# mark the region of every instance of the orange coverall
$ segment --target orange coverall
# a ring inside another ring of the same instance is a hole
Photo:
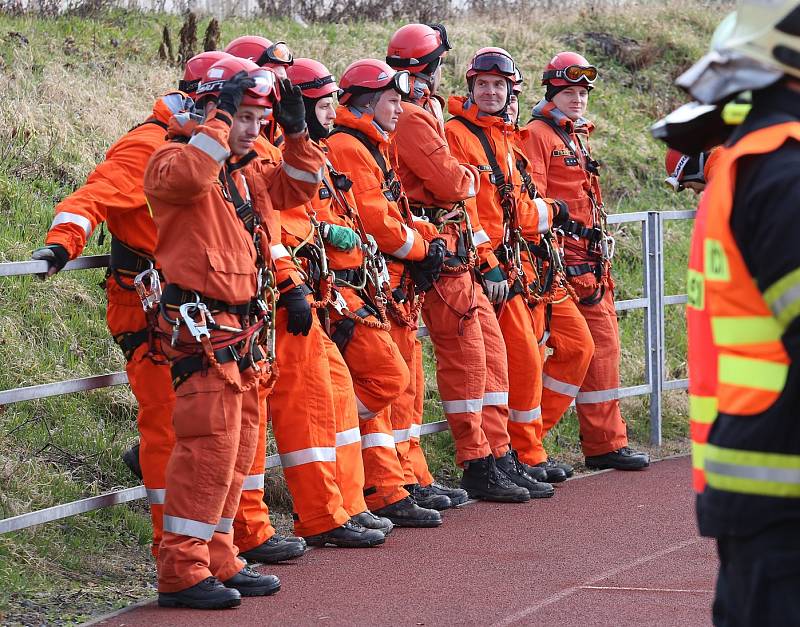
[[[509,298],[499,308],[498,321],[504,339],[507,358],[509,387],[508,398],[508,430],[513,448],[518,451],[521,461],[530,464],[540,463],[541,450],[541,357],[535,330],[534,312],[523,296],[509,294]],[[463,117],[482,129],[495,149],[495,157],[507,180],[512,180],[520,225],[542,223],[549,226],[551,210],[545,205],[537,205],[521,192],[522,182],[515,165],[513,127],[496,116],[480,115],[476,106],[464,97],[450,97],[449,110],[452,115]],[[486,154],[480,140],[461,122],[451,119],[445,126],[451,151],[458,160],[476,166],[481,173],[480,189],[474,201],[483,229],[483,235],[492,250],[497,250],[503,243],[504,227],[504,214],[497,188],[490,178],[491,172]],[[496,256],[483,253],[480,257],[482,273],[499,265]],[[525,268],[527,283],[534,280],[533,268]],[[506,450],[493,451],[497,457]]]
[[[358,212],[367,233],[374,238],[380,251],[386,255],[391,289],[407,289],[407,284],[401,286],[404,269],[403,261],[419,261],[427,255],[427,243],[410,216],[405,213],[390,190],[380,166],[370,152],[357,138],[342,132],[333,134],[328,141],[331,162],[336,169],[348,175],[353,184],[352,189]],[[429,475],[423,455],[417,453],[412,466],[410,440],[404,437],[406,433],[411,434],[414,413],[395,404],[408,398],[408,388],[416,382],[412,343],[407,338],[416,334],[416,320],[404,325],[390,316],[390,333],[411,375],[410,383],[402,380],[404,395],[391,406],[390,414],[381,411],[364,426],[370,430],[362,438],[362,450],[374,447],[383,450],[375,451],[377,468],[381,470],[380,485],[368,486],[367,501],[375,510],[409,496],[403,485],[418,482],[416,477],[421,474],[423,481]],[[336,125],[360,131],[380,152],[387,167],[390,162],[388,157],[389,137],[374,124],[372,116],[340,106],[337,111]],[[367,417],[373,408],[365,405],[362,416]],[[408,303],[396,305],[409,314]],[[401,436],[403,441],[396,445],[394,433]],[[389,381],[380,380],[379,384],[384,387]],[[411,391],[412,407],[415,392]]]
[[[477,284],[471,268],[465,268],[466,243],[460,239],[469,219],[479,253],[497,263],[483,229],[474,202],[469,201],[457,221],[444,224],[439,235],[446,241],[451,255],[434,287],[426,293],[422,314],[436,353],[438,386],[446,416],[455,440],[457,462],[504,454],[508,448],[507,415],[508,378],[502,335],[494,313],[481,287]],[[475,165],[463,165],[451,152],[443,129],[435,113],[413,103],[404,103],[393,140],[396,168],[411,203],[417,212],[424,212],[430,219],[453,209],[455,204],[475,198],[479,185],[479,173]],[[421,423],[421,415],[415,414],[415,423]],[[432,479],[419,484],[428,486]],[[416,393],[424,395],[424,387]]]
[[[251,467],[258,442],[259,404],[253,369],[240,372],[236,361],[221,364],[225,379],[215,367],[192,375],[177,388],[173,419],[176,443],[168,463],[163,537],[158,557],[159,592],[174,592],[191,587],[211,575],[224,582],[244,567],[233,541],[232,528],[245,476]],[[168,143],[155,152],[145,172],[144,187],[158,231],[155,255],[169,281],[180,289],[196,291],[202,300],[219,300],[234,306],[247,303],[256,296],[256,253],[252,239],[219,184],[220,168],[227,168],[229,115],[217,110],[215,117],[196,127],[188,143]],[[307,138],[288,138],[283,167],[255,159],[231,177],[241,197],[250,197],[256,210],[265,217],[265,231],[269,240],[277,239],[268,219],[274,205],[290,206],[305,202],[317,188],[313,181],[322,163],[322,154]],[[239,327],[241,317],[225,311],[217,313],[217,323]],[[187,354],[164,342],[165,350],[174,366]],[[173,117],[170,128],[171,136],[186,135],[187,130]],[[159,318],[159,326],[168,333],[169,325]],[[182,340],[191,342],[184,326]],[[187,220],[187,210],[196,218]]]
[[[567,237],[565,241],[565,263],[575,274],[569,276],[569,281],[581,299],[577,307],[585,319],[594,342],[595,351],[582,384],[570,374],[566,354],[564,362],[557,360],[548,372],[546,388],[562,396],[562,406],[568,396],[574,396],[580,425],[582,450],[586,456],[596,456],[627,446],[626,426],[620,412],[618,396],[620,351],[618,326],[614,302],[613,281],[607,272],[598,279],[593,270],[604,262],[592,252],[586,239]],[[599,225],[598,208],[603,204],[598,178],[584,169],[590,160],[588,138],[594,127],[591,123],[575,126],[552,102],[538,104],[534,112],[552,120],[571,138],[569,147],[547,122],[535,119],[528,123],[523,141],[524,149],[531,162],[533,179],[541,195],[567,202],[571,219],[589,228]],[[564,333],[579,332],[580,326],[574,318],[564,317]],[[584,339],[577,337],[573,341],[586,343]],[[557,325],[562,321],[557,319],[550,324]],[[583,268],[588,271],[577,275]]]

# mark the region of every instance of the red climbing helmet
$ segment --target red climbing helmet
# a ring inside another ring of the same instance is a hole
[[[239,37],[231,41],[225,49],[228,54],[250,60],[261,66],[276,65],[291,66],[294,60],[292,52],[284,41],[274,43],[264,37],[253,35]]]
[[[287,68],[287,74],[292,83],[300,88],[304,97],[311,99],[317,99],[334,94],[338,91],[339,87],[334,76],[330,72],[322,63],[308,58],[296,58],[292,66]]]
[[[589,63],[582,55],[574,52],[560,52],[553,57],[546,67],[542,75],[542,85],[551,85],[555,87],[567,87],[575,85],[581,85],[591,88],[598,76],[597,68]]]
[[[380,92],[392,88],[406,98],[410,93],[410,76],[408,70],[397,71],[382,61],[374,59],[362,59],[352,63],[346,68],[339,81],[339,102],[346,105],[352,96],[372,92]]]
[[[199,102],[209,97],[218,97],[224,83],[238,73],[244,71],[256,82],[255,86],[245,90],[240,106],[252,106],[273,107],[275,102],[279,100],[279,91],[277,87],[277,79],[273,71],[267,68],[260,67],[250,60],[233,56],[226,55],[226,57],[215,63],[208,69],[197,89],[196,100]]]
[[[196,90],[209,67],[218,61],[229,56],[226,52],[220,51],[205,51],[194,56],[187,61],[184,68],[184,74],[178,85],[178,89],[190,96],[194,97]]]

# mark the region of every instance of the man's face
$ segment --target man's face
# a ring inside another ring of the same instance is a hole
[[[252,106],[241,106],[233,118],[228,140],[231,152],[235,155],[242,156],[251,151],[258,136],[265,118],[265,111],[264,107]]]
[[[374,120],[385,132],[392,132],[395,128],[401,112],[402,114],[401,95],[393,89],[389,89],[382,92],[374,108]]]
[[[570,119],[574,121],[580,118],[585,114],[588,104],[589,91],[586,87],[580,86],[571,86],[559,92],[553,97],[552,101],[556,107]]]
[[[519,110],[519,103],[517,95],[513,94],[512,95],[509,102],[508,109],[508,114],[512,123],[516,124],[518,120]]]
[[[315,108],[315,113],[318,120],[321,125],[328,130],[332,130],[336,115],[336,108],[333,96],[320,98],[316,103]]]
[[[508,80],[501,76],[486,73],[476,75],[473,82],[472,97],[476,105],[481,112],[492,115],[496,114],[502,110],[506,104],[508,97]]]

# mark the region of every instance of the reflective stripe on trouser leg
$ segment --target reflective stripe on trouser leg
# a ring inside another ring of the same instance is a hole
[[[396,451],[391,422],[388,415],[389,409],[384,409],[371,420],[360,422],[361,440],[361,451],[365,472],[364,495],[368,509],[375,511],[400,500],[408,495],[404,487],[405,481],[402,468]]]
[[[353,388],[353,382],[347,367],[337,347],[329,338],[325,337],[325,350],[331,375],[334,400],[336,431],[335,441],[336,453],[336,481],[342,495],[344,509],[350,516],[361,513],[367,509],[363,494],[365,475],[361,451],[361,442],[359,426],[359,420]]]
[[[506,345],[509,380],[509,416],[508,429],[513,447],[518,453],[521,461],[533,465],[543,462],[548,458],[541,442],[542,422],[538,419],[531,419],[532,414],[540,413],[542,374],[541,355],[536,337],[534,317],[530,309],[519,295],[506,302],[498,320]]]
[[[140,438],[139,462],[142,469],[144,484],[150,489],[165,490],[165,470],[175,442],[175,437],[172,422],[172,414],[175,401],[169,365],[154,362],[146,356],[149,347],[143,343],[133,354],[131,360],[126,363],[126,371],[132,392],[138,401],[137,426]],[[148,323],[136,292],[124,289],[114,281],[107,281],[106,285],[107,303],[106,319],[109,331],[112,336],[145,328]],[[152,554],[156,557],[162,536],[163,499],[151,500],[150,511],[153,530]]]
[[[292,496],[296,518],[295,533],[302,536],[315,535],[340,526],[350,518],[344,507],[342,494],[336,482],[336,419],[330,369],[325,352],[325,334],[315,315],[308,336],[292,336],[286,331],[287,315],[285,308],[279,308],[276,317],[277,340],[277,356],[281,373],[274,388],[269,404],[274,434],[288,487]]]
[[[550,335],[547,344],[553,351],[544,363],[543,372],[543,388],[541,404],[542,412],[542,438],[559,421],[579,392],[594,352],[594,342],[585,320],[575,304],[570,298],[562,302],[552,304],[550,322]]]
[[[232,533],[213,533],[208,542],[184,534],[193,533],[194,525],[187,522],[207,524],[203,539],[208,538],[208,527],[216,528],[225,519],[232,519],[238,503],[244,475],[252,463],[256,445],[258,424],[257,393],[255,389],[243,395],[229,385],[213,370],[205,376],[191,376],[178,390],[173,417],[176,441],[166,472],[166,500],[164,508],[165,529],[158,556],[159,591],[172,592],[187,588],[212,575],[225,580],[240,570],[244,563],[234,555]],[[240,374],[235,363],[222,364],[227,377],[246,385],[251,379],[252,373]],[[219,314],[218,321],[225,325],[237,324],[237,319],[229,314]],[[175,359],[177,355],[166,346],[169,358]],[[167,324],[159,321],[163,330]]]
[[[618,327],[612,292],[607,291],[602,301],[594,306],[578,305],[579,310],[586,320],[594,342],[595,350],[579,393],[576,399],[576,408],[580,425],[581,443],[584,454],[588,456],[599,455],[627,446],[626,425],[621,415],[618,397],[620,352]]]
[[[392,429],[401,432],[410,429],[411,425],[421,421],[421,416],[417,415],[419,406],[418,395],[424,395],[424,373],[420,371],[421,361],[421,349],[414,329],[398,325],[391,319],[389,333],[397,348],[409,372],[409,383],[392,405],[389,413]],[[429,483],[430,475],[423,451],[417,442],[413,444],[410,438],[396,443],[397,454],[404,478],[404,484]]]
[[[353,335],[343,355],[357,396],[378,412],[369,420],[360,420],[358,426],[360,433],[366,436],[373,434],[392,435],[388,414],[388,405],[397,399],[408,385],[409,377],[408,369],[397,347],[387,331],[356,324]],[[374,447],[358,448],[363,467],[362,495],[369,509],[376,509],[399,500],[407,494],[403,487],[402,471],[392,440],[391,447]],[[377,443],[381,438],[377,435],[366,443]],[[353,294],[346,294],[348,303],[352,303]],[[388,443],[388,438],[383,437],[384,443]]]
[[[239,505],[234,520],[234,533],[235,543],[241,552],[247,551],[261,545],[275,534],[275,530],[270,521],[268,508],[264,500],[264,480],[266,449],[267,425],[267,390],[260,385],[258,391],[258,410],[259,414],[258,437],[257,445],[253,462],[244,480]]]
[[[456,276],[442,275],[435,289],[428,292],[423,304],[422,315],[429,332],[436,357],[436,376],[443,409],[453,437],[456,449],[456,463],[461,465],[468,460],[483,458],[493,453],[483,422],[486,415],[494,418],[495,409],[486,410],[482,402],[487,391],[487,378],[494,375],[486,365],[490,349],[491,337],[485,338],[482,325],[481,290],[470,277],[468,273]],[[455,312],[466,313],[476,308],[469,317],[460,318]],[[501,391],[508,388],[496,387],[490,391]],[[501,341],[500,346],[504,355]]]

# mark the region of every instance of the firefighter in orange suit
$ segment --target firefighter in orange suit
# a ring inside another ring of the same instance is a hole
[[[410,24],[399,29],[389,41],[386,61],[395,68],[408,68],[412,74],[412,92],[403,106],[394,140],[397,168],[417,220],[435,225],[447,245],[446,260],[439,279],[428,289],[422,311],[437,356],[437,376],[443,407],[455,440],[457,462],[466,466],[466,483],[473,486],[473,494],[485,498],[516,498],[520,491],[512,490],[511,494],[488,481],[490,467],[495,458],[513,474],[519,466],[509,446],[508,421],[508,382],[502,337],[493,311],[473,273],[478,249],[491,256],[486,240],[480,241],[482,230],[478,213],[473,203],[480,184],[480,173],[474,165],[462,164],[451,152],[445,137],[441,104],[436,94],[441,78],[443,55],[451,48],[443,25]],[[486,472],[479,490],[471,475],[479,469]],[[531,481],[531,496],[536,496],[543,485]],[[442,492],[432,483],[428,488],[417,488],[422,492]],[[527,477],[514,474],[524,483]]]
[[[133,284],[135,276],[153,265],[156,230],[145,201],[143,186],[144,169],[151,155],[165,140],[165,133],[170,116],[193,104],[179,93],[175,92],[158,100],[149,119],[132,130],[109,150],[105,160],[90,176],[86,184],[56,207],[56,217],[46,239],[48,247],[34,251],[34,257],[49,260],[51,275],[61,269],[66,261],[80,255],[89,237],[98,224],[105,220],[112,235],[111,262],[105,285],[108,300],[107,321],[109,329],[126,356],[126,369],[130,385],[138,403],[137,424],[141,442],[122,457],[132,470],[144,482],[150,506],[153,529],[153,553],[156,557],[161,539],[165,485],[164,472],[175,440],[171,418],[174,397],[168,365],[148,330],[153,321],[149,322]],[[263,501],[263,458],[260,473],[249,473],[244,485],[260,484],[262,488],[257,499],[251,504],[242,502],[236,518],[249,521],[247,535],[237,528],[235,537],[247,548],[260,546],[260,561],[272,563],[302,555],[305,546],[302,539],[277,535],[269,520],[268,509]],[[192,98],[205,71],[211,64],[225,57],[225,53],[212,51],[198,54],[187,62],[179,89]]]
[[[317,187],[313,180],[322,163],[322,157],[294,116],[300,95],[287,81],[279,85],[283,104],[279,109],[275,74],[243,59],[227,57],[209,67],[198,89],[198,105],[206,115],[200,125],[185,115],[170,119],[169,142],[155,152],[145,172],[144,187],[158,232],[155,255],[169,282],[161,298],[159,323],[163,349],[169,358],[176,397],[173,415],[176,443],[167,466],[163,537],[158,555],[159,605],[170,607],[218,608],[238,605],[242,596],[270,595],[281,587],[277,577],[257,574],[238,558],[231,531],[244,479],[253,461],[258,439],[258,384],[271,378],[260,344],[269,339],[271,292],[270,243],[276,236],[271,206],[290,206],[307,200]],[[252,150],[267,106],[277,110],[276,118],[291,130],[283,167],[260,161]]]
[[[351,181],[328,162],[320,192],[311,202],[311,211],[320,224],[332,286],[330,302],[324,314],[333,340],[337,345],[353,378],[360,430],[360,453],[363,457],[365,480],[362,487],[368,507],[378,510],[401,500],[404,506],[393,507],[392,518],[382,520],[403,526],[430,526],[441,522],[440,517],[420,517],[421,509],[412,506],[403,489],[394,447],[377,446],[385,436],[381,428],[386,422],[386,410],[409,383],[408,369],[388,332],[385,308],[375,286],[377,275],[383,263],[379,253],[370,250],[368,238],[359,217]],[[299,59],[290,70],[290,78],[303,89],[309,133],[328,151],[327,140],[336,117],[334,95],[338,90],[338,84],[325,66],[311,59]],[[355,518],[367,526],[373,526],[375,515],[367,511]]]
[[[404,270],[406,261],[425,260],[433,267],[437,266],[438,242],[429,244],[415,228],[399,188],[399,183],[390,169],[387,152],[389,135],[394,129],[400,106],[400,93],[408,90],[408,73],[397,73],[381,61],[365,59],[351,63],[340,78],[340,105],[336,111],[336,129],[327,142],[332,166],[349,178],[355,203],[353,217],[357,216],[363,227],[363,235],[373,238],[378,251],[393,258],[387,264],[389,283],[378,277],[373,277],[372,295],[349,293],[347,310],[357,314],[364,308],[380,316],[385,306],[389,315],[382,320],[380,330],[373,325],[355,324],[351,327],[343,320],[337,320],[335,333],[343,344],[345,334],[350,336],[344,355],[351,369],[363,383],[355,389],[361,401],[360,409],[363,454],[367,473],[365,496],[372,511],[400,526],[435,527],[443,522],[438,511],[417,505],[403,486],[407,483],[393,434],[399,423],[393,422],[394,406],[389,414],[386,404],[397,398],[409,384],[408,367],[403,363],[402,348],[397,352],[390,346],[399,326],[406,333],[415,333],[418,312],[417,295]],[[370,364],[380,362],[384,351],[391,352],[395,370],[403,372],[403,379],[392,382],[379,380],[377,372],[370,373]],[[376,396],[370,389],[392,385],[393,398]],[[405,428],[410,428],[411,415],[407,415]],[[345,264],[352,271],[355,259]],[[353,352],[358,345],[364,348],[362,352]],[[387,334],[385,322],[392,326]],[[368,306],[365,297],[373,301]]]
[[[540,415],[539,409],[541,358],[535,334],[534,312],[529,304],[529,285],[536,281],[533,268],[523,271],[520,255],[510,252],[522,244],[522,228],[526,221],[538,225],[540,218],[549,225],[551,209],[543,203],[536,205],[522,192],[522,180],[516,165],[513,130],[506,117],[516,65],[508,52],[499,48],[484,48],[475,53],[467,71],[468,97],[450,97],[448,107],[453,117],[445,126],[450,151],[460,162],[472,164],[481,172],[480,188],[476,197],[467,201],[480,220],[481,229],[475,231],[474,242],[485,245],[478,248],[479,275],[489,301],[495,304],[500,328],[505,344],[509,382],[508,405],[508,431],[512,445],[522,453],[539,446]],[[533,498],[553,496],[553,486],[540,480],[546,473],[520,461],[517,450],[509,450],[507,445],[494,452],[488,470],[505,483],[521,487]],[[464,484],[469,492],[472,479],[482,481],[483,468],[478,467],[474,479],[470,473],[471,464],[466,467]]]
[[[625,422],[621,416],[618,397],[620,345],[610,268],[614,242],[606,232],[605,217],[598,177],[598,163],[592,157],[587,140],[594,126],[583,117],[597,72],[581,55],[564,51],[554,56],[543,73],[542,84],[547,86],[545,98],[533,108],[533,118],[525,128],[524,149],[531,163],[534,182],[542,195],[563,201],[567,206],[570,218],[558,228],[564,233],[566,272],[570,283],[579,298],[578,309],[585,319],[594,341],[595,351],[582,384],[570,375],[569,368],[561,368],[557,359],[543,384],[563,406],[569,396],[574,396],[580,425],[581,443],[587,466],[593,468],[641,469],[649,465],[649,455],[629,449]],[[582,342],[578,336],[562,343]],[[550,418],[554,423],[560,417],[554,413]],[[565,317],[563,323],[568,325],[572,319]],[[560,320],[551,320],[551,324],[559,324]]]
[[[539,440],[556,424],[574,399],[574,394],[585,376],[594,351],[594,345],[589,329],[574,300],[574,292],[568,285],[563,270],[563,246],[553,231],[528,242],[529,250],[535,258],[541,275],[539,281],[541,288],[547,292],[535,310],[536,335],[539,339],[543,365],[541,402],[542,428]],[[560,484],[575,473],[571,465],[553,460],[541,445],[520,456],[522,460],[542,469],[548,482]],[[516,146],[524,153],[528,130],[519,128],[519,98],[523,88],[523,77],[518,68],[509,108],[509,117],[515,127]],[[531,173],[529,156],[525,155],[526,178],[530,185],[534,182]],[[545,359],[546,350],[548,346],[553,352]],[[532,188],[538,197],[539,192],[533,183]],[[565,212],[564,219],[568,218],[568,207]],[[570,386],[560,385],[559,381]],[[542,236],[547,242],[540,241]]]

